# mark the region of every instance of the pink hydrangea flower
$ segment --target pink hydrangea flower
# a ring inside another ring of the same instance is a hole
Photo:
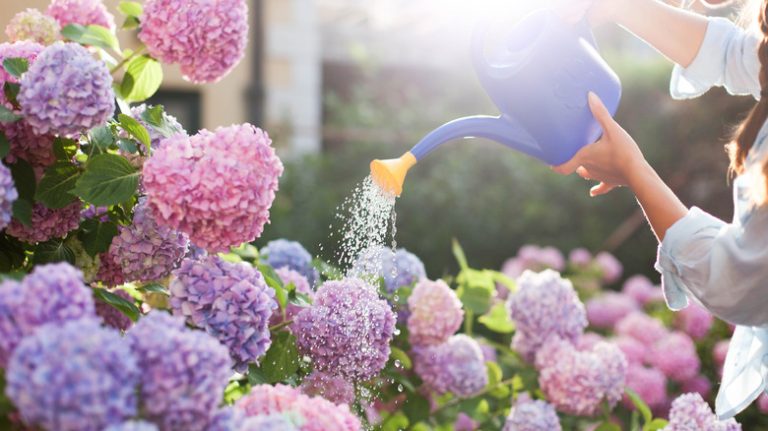
[[[115,255],[109,252],[106,252],[99,255],[99,267],[94,280],[108,287],[112,287],[124,284],[126,281],[123,273],[122,268]]]
[[[523,393],[519,395],[517,400],[505,422],[502,431],[561,431],[562,429],[560,422],[554,407],[545,401],[541,400],[533,400],[528,393]]]
[[[667,390],[667,378],[660,370],[643,366],[638,364],[630,364],[627,370],[627,378],[626,383],[627,387],[637,393],[644,402],[652,409],[656,411],[666,405],[668,401]],[[629,397],[625,395],[622,403],[629,409],[634,409],[634,405]]]
[[[690,337],[683,333],[679,332],[674,332],[655,343],[651,350],[649,357],[649,361],[660,370],[669,378],[678,382],[684,382],[694,377],[698,374],[700,367],[700,363],[694,343]]]
[[[691,303],[689,306],[677,313],[677,321],[678,327],[693,338],[698,339],[702,338],[707,335],[714,322],[714,318],[707,309],[695,303]]]
[[[707,377],[702,375],[698,375],[684,382],[682,386],[682,391],[686,393],[699,393],[703,398],[709,397],[712,388],[712,384]]]
[[[468,398],[483,389],[488,384],[488,377],[485,362],[478,342],[464,334],[456,334],[444,343],[436,345],[415,347],[413,352],[414,360],[414,370],[428,388],[439,394],[443,394],[449,392],[460,398]]]
[[[716,365],[721,368],[724,365],[729,348],[730,344],[730,340],[721,340],[716,343],[713,349],[713,359]]]
[[[660,321],[642,312],[633,312],[625,317],[616,324],[615,329],[616,334],[632,337],[648,346],[652,345],[663,338],[668,334],[668,330],[663,325]]]
[[[36,42],[30,41],[20,41],[12,43],[4,43],[0,44],[0,63],[9,58],[22,58],[27,60],[30,65],[34,62],[37,57],[44,48],[44,46]],[[4,67],[0,67],[0,88],[7,82],[14,83],[19,83],[18,79],[7,72]],[[0,92],[0,101],[8,107],[11,107],[6,98],[4,92]]]
[[[762,393],[764,394],[761,394],[757,401],[758,410],[763,414],[768,413],[768,394],[766,393]]]
[[[692,430],[703,431],[741,431],[741,425],[737,423],[733,418],[725,421],[719,421],[709,406],[697,392],[692,394],[683,394],[673,401],[669,416],[669,423],[662,431],[688,431]]]
[[[23,225],[18,219],[13,219],[7,228],[7,233],[12,236],[28,243],[34,243],[47,241],[54,238],[62,238],[69,232],[77,228],[80,222],[80,212],[82,205],[81,201],[77,200],[75,202],[61,209],[50,209],[40,203],[34,203],[30,226]]]
[[[568,258],[569,263],[577,267],[585,267],[589,265],[592,261],[593,257],[591,253],[585,248],[578,248],[571,251]]]
[[[70,24],[77,24],[85,26],[90,25],[99,25],[112,30],[116,29],[113,15],[109,13],[101,0],[53,0],[47,9],[47,14],[56,19],[60,26],[64,27]]]
[[[454,424],[454,431],[473,431],[477,430],[478,423],[465,413],[461,412],[458,415],[456,420]]]
[[[212,132],[204,130],[191,137],[175,135],[165,140],[163,145],[145,163],[143,174],[144,185],[149,199],[149,204],[159,224],[186,233],[194,244],[213,252],[225,251],[230,247],[251,241],[261,235],[264,225],[269,221],[269,213],[278,185],[278,179],[283,171],[283,165],[277,156],[266,132],[249,124],[219,128]]]
[[[320,396],[336,404],[343,404],[352,405],[355,399],[355,389],[352,383],[340,377],[331,375],[318,371],[314,371],[303,379],[300,389],[303,393],[310,396]]]
[[[602,336],[596,333],[592,332],[586,332],[576,341],[575,347],[579,350],[590,350],[596,345],[601,342],[604,342],[605,340]]]
[[[5,32],[11,42],[24,41],[29,41],[39,43],[43,45],[48,45],[59,39],[60,27],[55,19],[42,13],[36,9],[29,8],[16,14],[6,27]]]
[[[663,301],[663,294],[661,288],[655,285],[646,277],[642,275],[635,275],[626,280],[623,286],[622,292],[626,295],[634,299],[639,305],[644,306],[652,302],[658,302]]]
[[[601,270],[603,276],[603,280],[607,283],[613,283],[619,280],[623,272],[623,265],[611,254],[607,252],[600,252],[595,257],[595,261]]]
[[[629,336],[620,336],[613,339],[612,342],[620,348],[630,364],[642,364],[645,360],[648,354],[649,347],[636,339]]]
[[[548,268],[558,271],[564,270],[565,264],[565,260],[561,252],[553,247],[540,247],[536,245],[526,245],[521,247],[516,256],[507,260],[503,265],[501,272],[511,278],[518,278],[525,270],[540,271]]]
[[[10,149],[5,159],[10,163],[15,163],[19,158],[27,161],[41,176],[43,169],[53,164],[56,160],[53,147],[55,137],[49,134],[37,135],[26,121],[22,120],[13,123],[0,124],[0,129],[6,136],[10,144]]]
[[[215,82],[230,72],[244,56],[248,33],[248,17],[247,6],[244,0],[148,0],[144,6],[144,12],[141,18],[142,26],[138,37],[147,47],[152,56],[166,63],[178,63],[185,78],[190,81],[197,83]]]
[[[586,303],[587,318],[592,326],[599,328],[610,329],[620,320],[632,312],[638,310],[637,303],[630,297],[621,293],[612,292],[608,292],[600,296],[593,298]]]
[[[407,322],[410,342],[414,345],[433,345],[443,343],[455,333],[462,323],[464,315],[461,302],[454,291],[442,280],[432,281],[424,279],[416,284],[411,295],[408,299],[408,305],[410,312]]]

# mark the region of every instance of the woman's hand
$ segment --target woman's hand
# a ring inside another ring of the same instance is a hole
[[[590,196],[598,196],[609,192],[615,188],[621,186],[632,185],[632,180],[643,170],[649,168],[642,153],[633,139],[612,117],[598,96],[593,93],[589,93],[588,100],[591,111],[603,129],[603,135],[598,141],[584,147],[569,161],[552,169],[564,176],[575,172],[584,179],[600,181],[598,185],[593,187],[590,191]]]
[[[589,20],[591,25],[598,26],[604,23],[615,21],[618,13],[621,9],[629,0],[552,0],[552,8],[567,22],[572,23],[576,23],[586,16]]]

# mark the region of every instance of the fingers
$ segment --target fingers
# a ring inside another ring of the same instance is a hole
[[[586,180],[590,180],[593,178],[592,177],[589,172],[584,166],[581,166],[576,169],[576,173],[582,178]]]
[[[580,149],[570,160],[563,164],[558,166],[552,167],[554,171],[562,175],[570,175],[575,171],[583,164],[582,161],[585,154],[589,145]]]
[[[590,196],[594,197],[606,194],[613,190],[615,186],[608,184],[604,182],[601,182],[601,183],[595,186],[590,189]]]
[[[616,124],[610,113],[597,95],[593,92],[589,92],[588,99],[589,106],[595,118],[601,126],[605,134],[608,134],[615,128]]]

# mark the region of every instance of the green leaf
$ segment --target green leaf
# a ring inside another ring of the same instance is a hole
[[[57,162],[46,170],[37,187],[35,199],[41,202],[49,208],[54,209],[62,208],[73,202],[77,197],[71,193],[80,174],[80,170],[75,166],[70,163],[61,162]]]
[[[3,61],[3,66],[6,71],[13,77],[20,78],[22,74],[28,70],[29,66],[29,61],[25,58],[5,58]]]
[[[452,251],[462,271],[463,271],[469,268],[466,257],[463,250],[458,241],[454,238],[452,242]]]
[[[0,159],[4,158],[8,153],[10,149],[10,143],[7,138],[4,132],[0,130]]]
[[[133,16],[127,16],[122,25],[122,29],[125,30],[130,30],[135,29],[139,27],[140,23],[139,19]]]
[[[150,135],[144,126],[135,119],[128,115],[120,113],[122,114],[118,114],[118,119],[122,128],[130,135],[146,146],[148,151],[150,150]]]
[[[296,339],[294,335],[287,331],[283,331],[276,334],[273,338],[272,344],[261,362],[260,369],[267,383],[272,384],[280,382],[292,375],[298,370],[299,364],[299,358],[296,346]]]
[[[404,403],[402,409],[412,424],[429,418],[430,414],[430,403],[425,397],[416,393],[409,394]]]
[[[660,430],[667,426],[668,425],[668,421],[664,419],[660,418],[656,418],[658,419],[654,419],[650,422],[645,424],[643,428],[643,431],[655,431]]]
[[[165,286],[158,283],[148,283],[137,288],[140,292],[157,293],[169,295],[169,293]]]
[[[142,55],[131,60],[126,66],[126,72],[121,90],[122,95],[126,102],[130,103],[143,101],[154,95],[161,85],[163,78],[163,71],[160,63],[147,55]]]
[[[131,139],[119,138],[117,142],[118,147],[125,152],[132,154],[138,153],[138,147],[137,142]]]
[[[21,268],[24,263],[25,257],[25,252],[23,244],[18,239],[0,233],[0,272],[9,272],[15,269]]]
[[[249,364],[248,378],[248,382],[252,385],[268,384],[263,372],[257,365],[252,363],[253,364]]]
[[[622,431],[620,426],[616,424],[609,422],[602,422],[598,427],[593,430],[596,431]]]
[[[165,138],[166,138],[184,131],[177,125],[172,125],[168,120],[161,105],[155,105],[145,110],[141,115],[142,119],[146,122]]]
[[[478,321],[492,331],[503,334],[507,334],[511,333],[515,330],[515,326],[508,313],[504,302],[500,302],[493,306],[488,313],[479,317]]]
[[[18,95],[20,91],[20,84],[7,81],[3,85],[3,92],[6,98],[12,105],[15,109],[19,110],[20,108],[18,101]]]
[[[140,312],[135,303],[104,289],[94,287],[93,292],[95,298],[113,307],[130,318],[134,322],[138,320],[140,316]]]
[[[31,221],[33,209],[33,204],[28,200],[18,198],[12,205],[12,213],[13,217],[20,221],[23,225],[27,226],[31,226]]]
[[[107,251],[113,239],[118,233],[118,229],[116,224],[112,222],[101,222],[95,219],[88,219],[81,224],[78,236],[85,250],[91,257]]]
[[[131,17],[135,17],[137,18],[141,16],[143,12],[143,7],[140,3],[133,1],[122,0],[118,6],[118,10],[125,15]]]
[[[459,297],[465,307],[476,314],[482,314],[489,310],[492,300],[492,292],[485,288],[469,287],[463,287],[459,292]]]
[[[77,152],[78,148],[78,144],[76,140],[61,137],[57,137],[54,141],[54,153],[58,161],[70,162]]]
[[[387,416],[383,421],[381,426],[382,431],[401,431],[409,428],[410,422],[403,412],[398,411],[391,415],[392,416]]]
[[[92,25],[84,26],[77,24],[69,24],[61,30],[62,36],[72,41],[85,45],[93,46],[105,49],[113,49],[119,52],[119,45],[115,34],[105,27],[97,25]]]
[[[636,392],[629,388],[625,388],[625,392],[639,412],[640,412],[643,418],[644,423],[650,423],[652,420],[652,412],[648,406]]]
[[[269,286],[275,290],[276,298],[281,310],[285,310],[288,300],[288,293],[279,276],[272,267],[266,264],[258,264],[257,267],[262,274],[268,286]]]
[[[0,105],[0,123],[12,123],[21,120],[22,116],[14,113],[13,111],[2,105]]]
[[[399,362],[401,366],[397,368],[403,368],[407,370],[412,368],[412,362],[410,358],[405,351],[393,346],[391,349],[390,359],[394,362]]]
[[[75,264],[75,253],[61,240],[56,239],[38,244],[35,248],[33,262],[36,264],[42,264],[66,261],[73,265]]]
[[[100,126],[95,128],[94,128],[89,131],[89,138],[90,142],[100,149],[100,153],[106,152],[115,142],[115,137],[112,132],[111,128],[108,126]]]
[[[11,173],[14,181],[14,185],[19,195],[19,199],[27,200],[31,202],[34,200],[36,185],[36,178],[33,168],[24,159],[18,159],[15,163],[10,166]]]
[[[109,206],[128,201],[138,189],[139,173],[124,157],[112,154],[100,154],[93,157],[86,166],[86,170],[77,181],[74,193],[87,202],[97,206]]]

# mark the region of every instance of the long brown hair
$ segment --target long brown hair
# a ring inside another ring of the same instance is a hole
[[[756,140],[759,132],[768,118],[768,0],[762,0],[757,18],[759,27],[762,33],[763,37],[758,47],[758,56],[760,63],[759,81],[761,89],[759,100],[736,130],[733,139],[725,146],[730,158],[730,170],[732,174],[742,174],[745,170],[745,162],[749,152]],[[755,191],[763,191],[753,198],[761,205],[766,202],[766,196],[764,190],[768,189],[768,162],[761,169],[760,187]]]

